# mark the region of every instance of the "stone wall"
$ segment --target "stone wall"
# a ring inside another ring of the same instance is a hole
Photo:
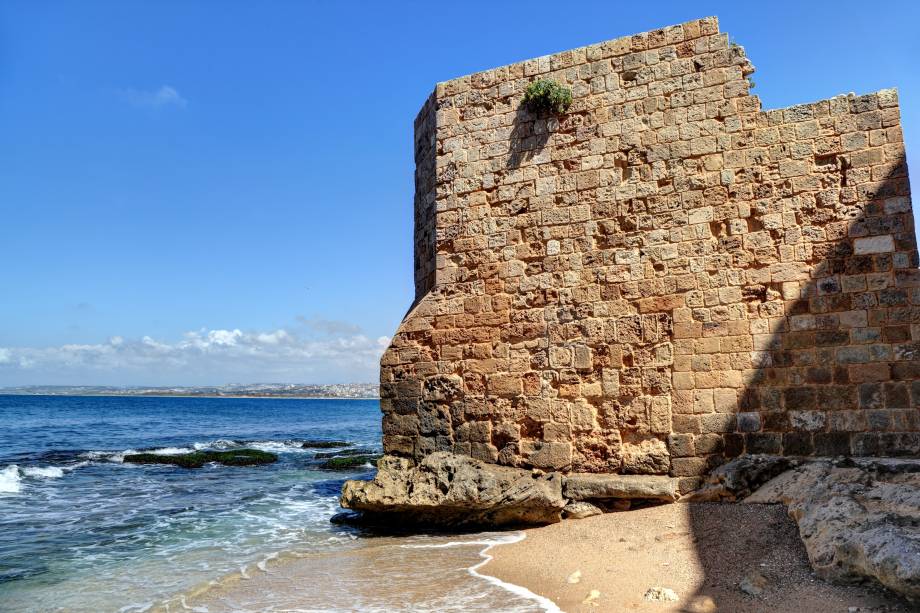
[[[920,455],[920,274],[896,92],[892,89],[765,112],[749,90],[753,67],[739,48],[708,18],[535,59],[440,83],[416,119],[415,302],[382,359],[381,385],[385,452],[417,458],[443,449],[501,464],[568,471],[673,474],[686,486],[726,457],[749,451],[801,455]],[[567,113],[557,117],[536,117],[519,105],[526,85],[541,77],[570,86],[575,100]]]

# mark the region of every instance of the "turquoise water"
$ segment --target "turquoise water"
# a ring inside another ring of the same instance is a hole
[[[332,527],[327,520],[337,509],[336,496],[344,479],[369,473],[370,467],[350,472],[320,471],[313,450],[300,448],[300,439],[344,439],[359,447],[379,447],[379,406],[376,400],[312,400],[0,396],[0,608],[12,611],[143,610],[208,579],[256,565],[286,549],[307,546],[313,550],[344,545],[354,538],[348,529]],[[154,449],[161,453],[202,448],[227,448],[243,445],[279,453],[279,463],[258,467],[207,466],[197,471],[165,466],[138,466],[120,463],[125,450]]]
[[[534,601],[477,576],[470,568],[481,561],[482,543],[499,542],[508,535],[468,535],[469,546],[443,548],[452,539],[429,534],[410,538],[380,538],[328,522],[339,509],[337,497],[344,479],[374,475],[370,465],[348,472],[321,470],[315,453],[329,451],[302,448],[304,439],[345,440],[355,447],[380,448],[380,414],[377,400],[240,399],[0,396],[0,611],[30,612],[259,611],[539,611]],[[160,465],[132,465],[121,462],[126,451],[146,449],[165,454],[198,449],[224,449],[244,446],[278,453],[278,463],[254,467],[207,466],[192,470]]]

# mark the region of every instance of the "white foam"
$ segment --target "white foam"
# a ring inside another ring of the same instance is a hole
[[[257,449],[263,451],[281,453],[306,453],[311,451],[303,448],[301,444],[288,441],[278,441],[266,440],[264,441],[253,441],[248,443],[246,447]]]
[[[190,607],[188,604],[184,595],[180,595],[180,603],[183,609],[195,612],[196,613],[208,613],[208,608],[203,606]]]
[[[227,439],[219,439],[212,442],[197,442],[192,445],[194,450],[215,449],[227,449],[241,447],[238,441]]]
[[[151,450],[146,452],[155,455],[162,455],[166,456],[171,455],[179,455],[193,452],[195,450],[190,448],[174,447],[165,447]],[[130,452],[126,451],[125,454]]]
[[[150,610],[154,605],[154,603],[151,602],[147,603],[143,603],[131,604],[121,607],[118,611],[118,613],[144,613]]]
[[[19,493],[21,490],[21,480],[19,470],[17,465],[13,464],[6,467],[0,471],[0,493]]]
[[[267,572],[267,562],[278,557],[278,553],[274,552],[265,557],[264,559],[257,563],[257,568],[263,572]]]
[[[22,474],[28,477],[51,478],[58,478],[63,477],[64,471],[61,467],[27,467],[22,469]]]
[[[523,540],[527,537],[524,532],[487,539],[466,541],[452,541],[447,543],[426,545],[428,544],[402,545],[407,548],[446,548],[476,545],[486,545],[480,552],[480,556],[484,560],[466,570],[473,576],[482,579],[496,586],[506,590],[520,597],[535,601],[546,613],[562,613],[561,609],[551,600],[535,593],[522,586],[506,582],[492,576],[480,573],[477,571],[494,558],[487,553],[491,548],[498,545],[515,543]]]
[[[122,463],[125,454],[133,454],[138,452],[132,449],[129,449],[122,452],[100,451],[88,451],[80,454],[80,457],[92,461],[105,461],[118,463]]]

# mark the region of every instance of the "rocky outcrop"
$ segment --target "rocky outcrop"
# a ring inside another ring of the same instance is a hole
[[[563,493],[566,498],[577,501],[592,501],[610,499],[641,499],[674,502],[678,497],[678,479],[662,476],[642,475],[595,474],[586,473],[569,475],[565,478]]]
[[[701,489],[681,499],[690,501],[741,500],[746,503],[784,503],[797,525],[813,568],[824,579],[841,582],[861,582],[869,578],[911,599],[920,599],[920,459],[863,458],[797,460],[766,455],[739,457],[714,471]]]
[[[136,464],[165,464],[177,466],[184,468],[200,468],[209,463],[216,463],[227,466],[248,466],[268,464],[278,460],[278,456],[273,453],[248,448],[223,451],[206,450],[177,454],[146,453],[126,454],[123,459],[123,463]]]
[[[365,520],[380,516],[399,516],[401,523],[448,525],[452,527],[468,525],[491,526],[552,523],[560,520],[564,508],[564,517],[579,518],[622,507],[614,503],[623,503],[628,509],[630,499],[672,503],[678,496],[678,479],[664,476],[575,473],[569,475],[553,472],[531,471],[495,465],[447,452],[429,454],[418,465],[408,459],[385,455],[378,463],[378,473],[372,481],[346,481],[341,500],[342,507],[363,513]]]
[[[386,456],[378,462],[378,473],[372,481],[346,481],[340,502],[343,507],[369,515],[398,516],[403,523],[459,526],[494,526],[546,524],[560,521],[566,502],[562,495],[562,479],[560,474],[535,472],[489,464],[467,457],[444,452],[429,455],[416,465],[408,459]]]
[[[784,473],[765,485],[744,501],[754,503],[785,503],[791,517],[796,521],[813,567],[824,578],[840,581],[861,581],[868,577],[895,591],[913,599],[920,599],[920,460],[866,459],[835,461],[815,461]]]

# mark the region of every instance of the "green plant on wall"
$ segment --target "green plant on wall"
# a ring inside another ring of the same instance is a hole
[[[530,111],[537,113],[551,113],[560,114],[565,112],[572,103],[572,95],[571,90],[551,80],[543,79],[530,83],[524,92],[523,103]]]

